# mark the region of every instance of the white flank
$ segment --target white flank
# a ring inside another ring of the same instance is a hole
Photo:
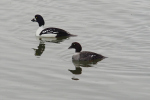
[[[57,34],[42,34],[41,37],[56,37]]]

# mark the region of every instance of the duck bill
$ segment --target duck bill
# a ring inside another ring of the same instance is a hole
[[[71,46],[67,49],[72,49],[72,46]]]
[[[34,18],[30,21],[34,22],[37,22],[35,18]]]

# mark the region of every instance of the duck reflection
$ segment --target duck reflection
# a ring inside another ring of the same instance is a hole
[[[74,74],[78,75],[82,73],[82,68],[80,67],[75,67],[75,70],[73,70],[67,69],[73,74]]]
[[[79,66],[84,67],[93,67],[93,65],[95,65],[100,61],[104,59],[99,59],[97,60],[85,61],[80,61],[72,60],[73,64],[76,66],[81,67]]]
[[[58,43],[62,42],[67,39],[69,39],[69,37],[67,36],[63,37],[58,37],[56,38],[52,37],[54,38],[46,37],[37,37],[35,38],[41,42],[47,42]]]
[[[93,65],[95,65],[100,61],[104,59],[99,59],[101,60],[87,61],[78,61],[72,60],[73,65],[74,63],[75,69],[76,70],[72,70],[68,69],[68,72],[69,70],[72,74],[77,75],[78,75],[82,74],[82,70],[83,71],[81,67],[93,67]],[[74,80],[78,80],[80,79],[75,77],[75,76],[71,79]]]
[[[39,42],[38,48],[37,49],[35,48],[32,49],[35,51],[35,56],[41,56],[43,53],[45,49],[45,42],[59,43],[64,41],[65,40],[70,38],[68,37],[63,37],[55,38],[41,37],[36,37],[36,38]]]
[[[45,49],[45,44],[39,44],[38,48],[37,49],[33,48],[33,49],[35,52],[35,56],[41,56]]]

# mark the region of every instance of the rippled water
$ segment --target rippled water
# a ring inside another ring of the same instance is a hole
[[[149,100],[150,96],[150,61],[149,63],[150,55],[150,14],[150,0],[124,0],[126,1],[118,0],[46,0],[0,0],[0,15],[1,31],[0,42],[1,47],[0,54],[0,98],[3,100],[75,100],[73,99],[80,100]],[[35,14],[41,14],[44,18],[46,23],[45,27],[56,27],[64,29],[73,34],[79,35],[76,37],[72,37],[68,38],[48,40],[46,39],[39,41],[35,36],[35,32],[39,26],[31,21]],[[83,47],[83,50],[96,52],[108,57],[108,58],[101,61],[95,64],[80,64],[77,62],[72,62],[71,58],[75,51],[67,48],[75,41],[80,42]]]

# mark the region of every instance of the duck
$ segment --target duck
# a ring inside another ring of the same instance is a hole
[[[31,20],[33,22],[37,22],[39,25],[39,27],[36,32],[36,36],[43,37],[56,37],[71,36],[76,36],[74,35],[73,35],[66,31],[62,29],[53,27],[45,28],[44,29],[45,22],[42,16],[38,14],[37,14],[34,16],[36,17]]]
[[[73,49],[71,48],[75,49],[75,53],[72,57],[72,60],[77,61],[92,61],[99,60],[99,61],[105,58],[106,58],[106,57],[100,54],[94,52],[88,51],[82,51],[82,46],[79,44],[81,43],[75,42],[74,41],[68,49]]]

